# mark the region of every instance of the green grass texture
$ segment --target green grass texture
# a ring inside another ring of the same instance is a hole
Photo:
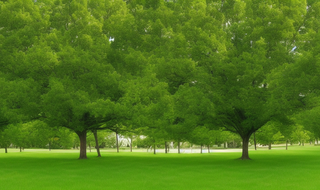
[[[102,189],[113,190],[120,189],[141,190],[146,189],[150,190],[165,189],[183,190],[190,189],[258,189],[284,190],[303,189],[320,189],[320,180],[318,179],[320,170],[320,146],[309,146],[300,147],[289,147],[289,150],[280,149],[268,150],[264,149],[258,150],[250,150],[249,154],[252,160],[238,160],[242,153],[236,152],[201,154],[156,154],[141,152],[102,152],[102,157],[98,158],[94,152],[88,152],[88,160],[78,160],[79,153],[75,151],[57,151],[37,150],[21,152],[14,152],[4,153],[2,148],[0,155],[0,190],[18,189],[27,190],[48,190],[65,189],[69,190],[76,189]]]

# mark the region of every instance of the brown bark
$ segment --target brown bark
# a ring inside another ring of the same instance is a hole
[[[118,133],[116,131],[116,141],[117,153],[119,153],[119,148],[118,137]]]
[[[271,143],[268,144],[268,149],[271,150]]]
[[[180,154],[180,141],[178,141],[178,154]]]
[[[79,159],[87,159],[86,150],[87,145],[86,140],[87,131],[83,131],[79,132],[76,132],[80,140],[80,154]]]
[[[242,145],[242,155],[240,159],[245,160],[250,160],[248,152],[249,142],[249,137],[242,137],[243,142]]]
[[[93,132],[95,140],[95,145],[96,143],[95,147],[97,151],[98,156],[96,157],[101,157],[99,144],[98,141],[97,130],[93,130]]]
[[[5,153],[8,153],[7,148],[6,146],[5,149]]]

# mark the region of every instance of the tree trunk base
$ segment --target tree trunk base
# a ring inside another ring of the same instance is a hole
[[[248,152],[249,144],[249,140],[250,136],[246,136],[248,137],[242,137],[243,142],[242,143],[242,155],[240,159],[243,160],[251,160],[249,157],[249,150]]]
[[[87,145],[86,140],[87,131],[83,131],[81,132],[77,132],[78,137],[79,135],[80,143],[80,154],[79,159],[87,159],[86,150],[87,146],[86,148]]]

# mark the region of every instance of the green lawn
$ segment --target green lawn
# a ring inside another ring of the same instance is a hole
[[[287,190],[298,189],[320,189],[319,175],[320,169],[320,146],[306,146],[304,147],[291,147],[288,151],[281,149],[268,150],[264,149],[255,151],[251,149],[249,154],[252,160],[247,161],[237,160],[241,153],[179,154],[169,154],[133,153],[128,152],[122,153],[102,152],[102,158],[97,158],[94,152],[88,154],[88,160],[78,160],[78,151],[52,151],[36,150],[32,152],[11,152],[5,154],[3,149],[0,150],[0,189],[7,190],[11,189],[32,190],[39,189],[43,190],[48,189],[133,189],[139,190],[144,189],[152,190],[161,189],[255,189]]]

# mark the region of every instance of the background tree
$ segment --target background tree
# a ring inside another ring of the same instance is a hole
[[[271,150],[271,144],[281,140],[283,140],[284,136],[282,136],[281,131],[280,133],[279,129],[276,125],[278,124],[274,122],[268,122],[267,124],[258,130],[256,132],[256,139],[258,143],[264,145],[268,145],[268,149]]]

